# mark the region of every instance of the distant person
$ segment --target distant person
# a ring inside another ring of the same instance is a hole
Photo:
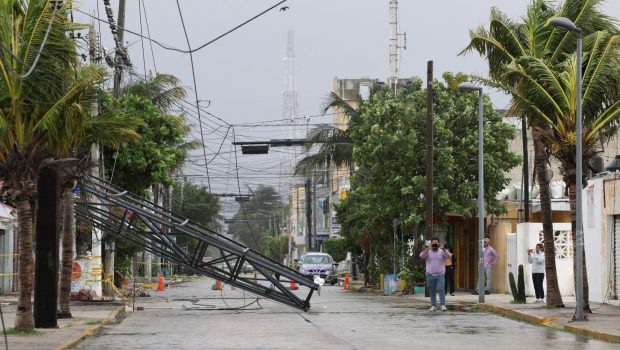
[[[538,243],[534,249],[528,249],[528,263],[532,264],[532,277],[535,291],[536,299],[536,303],[540,303],[544,302],[544,292],[543,285],[545,269],[545,258],[543,244]]]
[[[421,259],[425,260],[426,264],[426,282],[430,295],[431,306],[429,311],[436,311],[436,293],[439,293],[441,309],[442,311],[446,311],[447,309],[445,305],[445,270],[444,260],[450,258],[451,254],[443,248],[443,247],[439,242],[438,238],[434,237],[431,240],[431,245],[426,248],[420,255]]]
[[[448,251],[452,257],[444,259],[445,271],[445,287],[447,293],[449,290],[450,296],[454,296],[455,288],[455,281],[456,257],[454,254],[453,250],[447,243],[444,250]]]
[[[499,257],[496,251],[490,245],[490,238],[484,238],[483,243],[484,247],[483,248],[483,255],[484,259],[483,261],[485,280],[486,278],[485,289],[484,294],[489,295],[490,293],[492,277],[492,267],[499,261]],[[473,294],[478,295],[478,290],[474,290]]]

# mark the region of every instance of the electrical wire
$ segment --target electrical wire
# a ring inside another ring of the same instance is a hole
[[[276,4],[247,20],[224,33],[209,41],[201,45],[194,49],[189,48],[188,50],[179,49],[162,43],[154,39],[145,37],[148,40],[154,43],[162,48],[167,50],[174,51],[182,53],[189,54],[196,52],[212,44],[219,40],[244,26],[279,6],[289,0],[282,0]],[[96,17],[78,9],[75,10],[91,18],[105,23],[109,24],[111,23],[103,19]],[[118,29],[122,29],[126,32],[138,36],[142,35],[138,33],[128,29],[117,26]]]
[[[156,74],[158,73],[158,70],[156,65],[154,52],[153,47],[153,41],[151,40],[151,36],[148,18],[145,5],[144,0],[140,0],[141,3],[143,8],[144,15],[147,32],[150,48],[153,64],[154,69]]]
[[[145,52],[144,43],[144,39],[142,35],[143,34],[142,13],[142,6],[141,2],[138,2],[139,17],[140,31],[141,36],[140,38],[141,44],[141,48],[143,63],[144,77],[147,78],[146,63]]]
[[[191,45],[189,39],[188,33],[186,28],[180,5],[179,0],[176,0],[177,7],[182,26],[188,47],[190,51],[189,53],[192,73],[193,83],[194,88],[199,125],[200,129],[201,141],[203,145],[203,153],[205,161],[205,166],[207,177],[208,186],[208,190],[211,191],[211,187],[209,175],[209,171],[206,150],[205,146],[203,129],[202,127],[198,93],[193,55],[191,51]]]

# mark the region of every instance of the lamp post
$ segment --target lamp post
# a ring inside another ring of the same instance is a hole
[[[484,278],[484,258],[483,254],[484,226],[484,180],[483,167],[484,163],[483,148],[484,123],[483,122],[483,91],[481,87],[468,83],[462,83],[458,85],[458,90],[468,92],[477,91],[479,95],[478,114],[479,118],[478,133],[478,177],[479,181],[478,192],[478,254],[479,258],[478,267],[478,284],[477,288],[479,297],[479,303],[485,303]]]
[[[575,25],[570,19],[563,17],[557,17],[549,20],[548,24],[575,33],[577,37],[576,60],[576,64],[577,68],[576,77],[577,104],[576,109],[576,226],[575,287],[576,308],[573,321],[580,321],[585,320],[583,310],[584,303],[583,296],[583,222],[582,199],[582,164],[583,166],[582,153],[582,74],[582,30]]]

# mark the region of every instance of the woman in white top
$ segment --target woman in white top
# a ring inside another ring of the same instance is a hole
[[[536,297],[536,303],[540,303],[544,302],[544,292],[543,285],[545,269],[544,261],[545,263],[543,244],[538,243],[535,249],[529,249],[528,254],[528,261],[532,266],[532,276]]]

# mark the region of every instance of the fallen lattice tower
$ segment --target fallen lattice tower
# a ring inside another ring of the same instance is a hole
[[[88,177],[83,182],[84,198],[76,203],[76,215],[90,223],[96,228],[133,243],[158,256],[177,262],[200,274],[211,277],[259,296],[306,311],[310,308],[310,300],[314,291],[321,287],[304,275],[253,250],[240,243],[112,184],[95,177]],[[194,240],[193,249],[184,248],[178,245],[176,239],[179,235]],[[213,247],[219,251],[221,257],[208,261],[203,261],[208,247]],[[245,263],[252,265],[257,276],[242,275],[241,270]],[[293,292],[286,286],[292,281],[306,288]]]

